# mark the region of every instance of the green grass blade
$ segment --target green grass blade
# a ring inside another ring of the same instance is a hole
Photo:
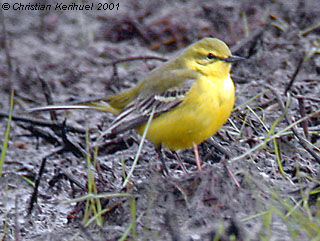
[[[2,147],[0,161],[0,177],[2,176],[2,172],[5,159],[7,147],[8,147],[8,142],[10,130],[11,126],[12,116],[14,101],[14,90],[12,90],[10,100],[10,106],[8,120],[7,126],[5,131],[5,135]]]
[[[141,139],[137,153],[131,168],[130,171],[127,176],[122,186],[123,187],[125,187],[130,179],[132,175],[139,158],[141,153],[142,147],[144,143],[148,129],[153,118],[154,112],[155,112],[155,108],[153,108],[150,116],[147,123]]]

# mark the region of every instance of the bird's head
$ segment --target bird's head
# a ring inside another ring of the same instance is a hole
[[[232,55],[230,50],[226,44],[222,41],[218,39],[214,38],[207,37],[193,44],[186,49],[182,54],[181,58],[187,67],[195,70],[200,72],[205,75],[214,76],[221,78],[226,77],[230,71],[230,63],[245,59],[242,57]]]

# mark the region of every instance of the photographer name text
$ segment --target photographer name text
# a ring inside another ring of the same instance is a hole
[[[58,11],[89,11],[96,10],[100,11],[111,10],[119,10],[120,4],[118,3],[96,3],[84,4],[72,3],[68,4],[62,3],[51,4],[33,3],[12,3],[12,4],[4,2],[5,3],[1,3],[1,6],[2,10],[26,11],[51,11],[49,10]]]

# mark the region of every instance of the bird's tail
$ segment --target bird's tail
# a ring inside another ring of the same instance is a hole
[[[128,104],[131,101],[138,95],[139,91],[138,87],[134,87],[118,94],[114,95],[107,96],[103,98],[87,100],[83,101],[73,102],[69,104],[56,105],[52,105],[32,108],[27,111],[29,112],[49,111],[58,110],[82,109],[87,109],[96,110],[100,111],[114,113],[112,114],[118,115]]]
[[[64,110],[81,109],[96,110],[104,112],[110,112],[116,115],[118,115],[120,111],[109,104],[110,100],[112,100],[107,97],[106,98],[96,99],[70,103],[71,104],[51,105],[45,106],[32,108],[27,110],[27,112],[36,112],[45,111]]]

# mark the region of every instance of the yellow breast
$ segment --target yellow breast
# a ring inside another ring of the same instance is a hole
[[[216,80],[208,76],[197,79],[187,94],[182,103],[173,109],[167,112],[162,114],[154,119],[148,129],[147,138],[151,140],[157,146],[162,144],[172,150],[184,149],[190,147],[194,144],[199,144],[211,136],[225,123],[231,112],[234,104],[235,93],[233,81],[228,74],[224,80]],[[142,135],[145,125],[143,125],[137,129]]]

